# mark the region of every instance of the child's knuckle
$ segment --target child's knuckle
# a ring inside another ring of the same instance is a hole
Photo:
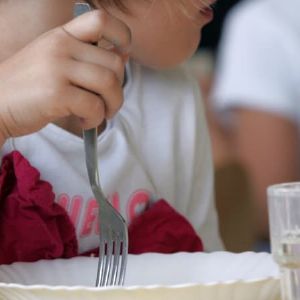
[[[109,18],[107,13],[103,10],[96,10],[92,16],[92,20],[94,28],[101,29],[105,27],[108,22],[108,18]]]
[[[92,103],[92,107],[91,111],[93,112],[96,117],[97,115],[102,116],[104,112],[104,106],[103,102],[103,101],[99,99],[101,98],[98,99]]]
[[[56,88],[53,84],[50,83],[44,90],[44,98],[48,100],[46,101],[51,101],[51,103],[56,102],[57,89]]]
[[[111,88],[115,86],[118,81],[118,79],[116,75],[113,71],[107,70],[103,72],[101,76],[102,83],[105,89]]]
[[[113,69],[117,71],[118,72],[122,72],[124,69],[124,64],[123,60],[119,55],[115,54],[114,55],[112,61],[112,63]]]
[[[56,106],[57,105],[60,103],[61,103],[61,96],[63,95],[64,91],[62,86],[55,78],[51,79],[49,77],[49,79],[45,88],[44,95],[45,98]]]
[[[60,73],[59,61],[55,59],[51,58],[48,59],[48,60],[43,63],[44,77],[48,77],[47,84],[53,86],[57,85],[58,77],[59,77],[61,72]]]
[[[132,39],[132,37],[131,32],[129,28],[126,29],[126,35],[125,33],[122,37],[121,35],[121,42],[123,46],[128,47],[130,46]]]
[[[59,28],[55,30],[54,29],[53,34],[51,34],[47,42],[48,44],[47,48],[48,48],[49,51],[55,54],[60,53],[66,48],[67,40],[67,34],[60,28]]]

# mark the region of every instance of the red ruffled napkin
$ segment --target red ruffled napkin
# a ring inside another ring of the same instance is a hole
[[[44,181],[40,180],[40,175],[19,152],[14,151],[3,158],[0,173],[0,264],[8,264],[19,261],[33,262],[42,259],[67,258],[77,255],[77,241],[74,227],[64,209],[54,202],[54,195],[51,185]]]
[[[78,255],[78,249],[75,229],[66,211],[59,205],[54,202],[55,197],[50,184],[40,179],[40,174],[19,152],[14,151],[3,158],[0,170],[0,264],[8,264],[19,261],[28,262],[36,261],[41,259],[70,258]],[[190,223],[164,200],[159,200],[148,209],[133,220],[129,227],[129,253],[136,254],[148,252],[173,253],[182,251],[191,252],[203,251],[203,245]],[[99,249],[95,249],[83,255],[97,255]]]
[[[190,223],[164,200],[163,199],[156,202],[147,210],[133,220],[129,227],[129,253],[138,254],[149,252],[167,253],[184,252],[194,252],[203,251],[203,244],[199,236],[198,236]]]

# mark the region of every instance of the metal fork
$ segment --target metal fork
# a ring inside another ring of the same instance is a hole
[[[126,223],[122,216],[121,216],[107,200],[101,188],[98,171],[97,148],[97,128],[86,130],[84,130],[83,133],[85,153],[85,157],[88,175],[92,191],[99,205],[99,231],[100,235],[99,258],[96,282],[96,287],[112,285],[123,285],[124,281],[127,262],[128,246],[128,232]],[[76,3],[75,10],[75,15],[78,16],[93,9],[86,3]]]
[[[127,261],[128,247],[128,234],[126,222],[123,218],[106,199],[100,186],[97,163],[97,131],[94,127],[93,129],[83,131],[86,162],[91,187],[95,197],[99,204],[99,229],[100,235],[99,260],[97,273],[96,286],[119,285],[123,285],[124,281]]]

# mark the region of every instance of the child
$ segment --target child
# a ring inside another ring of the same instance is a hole
[[[140,0],[114,1],[103,0],[93,4],[100,9],[71,20],[74,0],[26,0],[0,1],[1,20],[0,79],[0,134],[2,145],[2,156],[14,150],[20,151],[41,174],[41,178],[51,183],[58,203],[66,208],[75,226],[81,254],[98,246],[97,220],[97,203],[93,197],[87,176],[81,134],[82,128],[99,127],[98,147],[101,184],[110,201],[121,213],[128,223],[152,202],[162,198],[167,200],[174,208],[187,217],[202,239],[206,250],[210,251],[222,248],[218,234],[216,213],[214,207],[212,169],[209,139],[202,105],[200,101],[197,86],[183,70],[172,68],[193,54],[199,42],[201,28],[212,19],[211,7],[202,1],[177,1],[172,0],[144,1]],[[90,45],[99,41],[107,41],[115,46],[116,51]],[[126,66],[126,84],[123,91],[124,69],[129,54],[131,60]]]

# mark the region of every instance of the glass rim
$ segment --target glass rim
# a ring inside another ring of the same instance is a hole
[[[292,182],[276,184],[272,185],[267,188],[267,192],[268,196],[280,196],[290,194],[296,195],[300,195],[300,181],[295,181],[297,182]]]

